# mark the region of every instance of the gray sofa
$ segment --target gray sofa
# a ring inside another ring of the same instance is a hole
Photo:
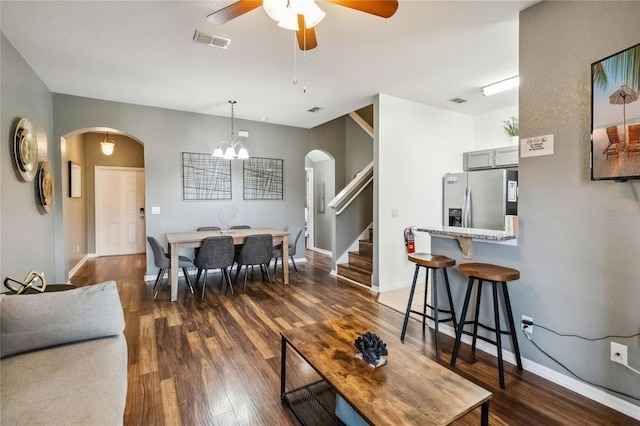
[[[1,331],[0,352],[0,421],[2,425],[122,425],[127,389],[127,346],[124,334],[124,316],[115,281],[65,291],[28,295],[0,295],[0,327]]]

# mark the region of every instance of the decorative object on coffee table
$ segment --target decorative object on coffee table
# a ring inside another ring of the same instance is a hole
[[[25,277],[24,281],[19,281],[10,277],[8,277],[4,280],[4,284],[6,288],[16,293],[17,294],[21,294],[30,289],[34,290],[37,292],[44,293],[46,288],[46,280],[43,273],[39,273],[35,271],[31,270]]]
[[[387,345],[375,334],[367,332],[356,338],[355,343],[356,348],[361,352],[355,355],[356,357],[365,361],[371,366],[375,368],[386,365],[388,352],[386,347]]]

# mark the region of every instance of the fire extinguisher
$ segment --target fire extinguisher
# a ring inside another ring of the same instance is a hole
[[[405,243],[407,250],[408,253],[410,254],[415,252],[415,236],[412,228],[406,228],[404,231],[404,235]]]

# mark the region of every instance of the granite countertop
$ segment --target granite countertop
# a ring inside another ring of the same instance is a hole
[[[433,236],[443,236],[458,237],[478,239],[485,240],[502,241],[516,239],[516,236],[503,231],[483,229],[455,227],[450,226],[434,225],[436,226],[416,227],[416,230],[420,232],[427,232]]]

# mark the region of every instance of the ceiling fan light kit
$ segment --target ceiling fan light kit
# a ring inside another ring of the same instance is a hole
[[[314,0],[263,0],[263,7],[267,13],[273,20],[277,21],[279,27],[295,31],[304,29],[299,27],[298,22],[298,15],[304,15],[305,25],[307,29],[315,27],[327,14],[320,9]]]
[[[307,51],[315,48],[317,44],[314,27],[326,16],[325,12],[316,4],[315,0],[265,0],[261,2],[257,0],[239,0],[229,5],[208,15],[207,20],[211,23],[220,25],[262,6],[270,17],[278,22],[278,26],[291,30],[295,30],[300,50]],[[324,0],[327,2],[384,18],[388,18],[394,15],[398,7],[398,0]]]

